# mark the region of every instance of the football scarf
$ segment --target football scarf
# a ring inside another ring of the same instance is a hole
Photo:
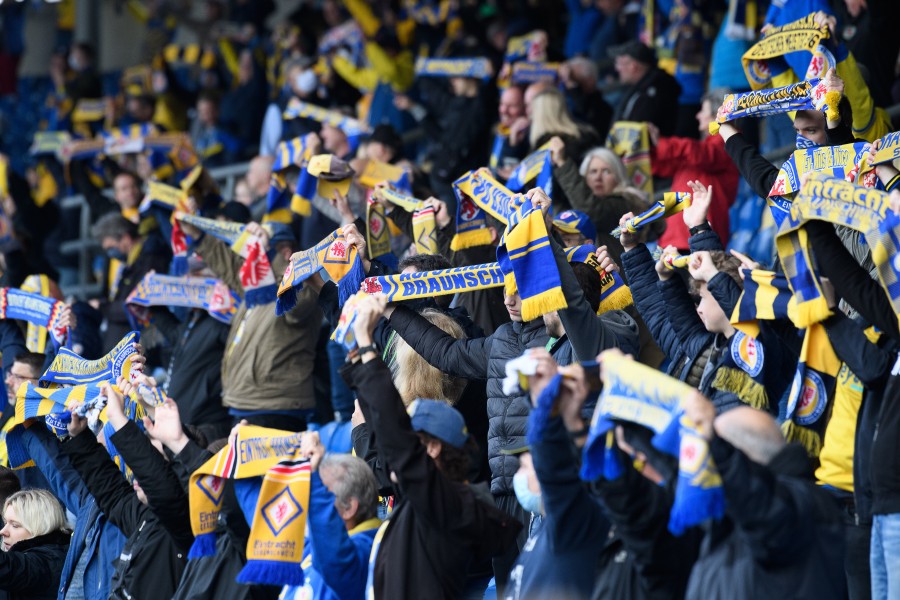
[[[64,343],[68,335],[67,328],[60,328],[57,323],[62,311],[65,307],[65,303],[50,297],[50,279],[45,275],[30,275],[25,279],[20,290],[5,288],[0,289],[0,318],[19,319],[27,322],[26,345],[31,352],[46,353],[48,336],[52,341],[53,347],[57,349]]]
[[[490,62],[487,58],[459,58],[455,59],[449,58],[418,58],[415,65],[415,73],[417,77],[461,77],[478,79],[482,81],[490,81],[492,74],[492,68]]]
[[[16,395],[15,414],[12,419],[14,424],[7,436],[7,446],[10,468],[17,469],[31,466],[31,459],[21,440],[21,426],[27,419],[45,417],[46,426],[58,436],[67,434],[67,425],[71,418],[71,411],[95,401],[101,394],[99,383],[77,385],[72,387],[51,389],[47,388],[39,388],[27,382],[20,385]],[[86,415],[86,410],[80,411]]]
[[[324,125],[328,125],[342,130],[347,137],[351,150],[356,151],[363,136],[371,132],[365,123],[344,115],[337,111],[326,109],[310,103],[304,102],[294,96],[289,102],[283,114],[283,119],[307,118]]]
[[[75,385],[108,381],[115,382],[119,376],[123,376],[130,380],[134,380],[139,371],[132,369],[133,359],[138,355],[133,345],[141,340],[138,332],[132,331],[127,334],[109,353],[97,360],[87,360],[67,348],[60,348],[59,352],[48,368],[39,379],[39,383],[47,383]]]
[[[376,201],[369,195],[366,201],[366,239],[367,251],[370,259],[373,259],[391,253],[391,236],[384,205]]]
[[[290,140],[279,142],[275,151],[275,159],[272,166],[272,171],[277,172],[292,166],[297,166],[301,167],[307,163],[312,156],[312,149],[307,143],[305,136],[299,136]]]
[[[359,183],[365,187],[372,188],[381,183],[387,183],[396,190],[407,194],[411,193],[411,183],[409,177],[409,172],[401,167],[372,159],[368,159],[364,167],[357,178]]]
[[[270,177],[270,183],[266,199],[266,211],[263,217],[263,222],[276,222],[290,224],[293,219],[293,211],[291,210],[292,200],[294,195],[289,188],[283,176],[277,172],[273,172]]]
[[[416,210],[413,214],[412,219],[413,237],[416,247],[417,253],[434,255],[439,253],[436,235],[436,224],[434,211],[433,207],[429,206]]]
[[[508,40],[504,62],[513,63],[520,61],[543,62],[546,58],[546,36],[543,32],[536,30],[524,35],[512,37]]]
[[[247,584],[298,585],[305,581],[301,566],[309,500],[310,473],[309,462],[300,456],[301,434],[247,425],[239,427],[232,441],[191,475],[189,493],[192,532],[196,535],[188,559],[215,555],[217,521],[222,509],[226,478],[234,480],[263,476],[263,481],[252,520],[250,538],[247,545],[247,563],[237,577],[238,582]]]
[[[686,529],[711,518],[718,519],[724,515],[725,499],[721,479],[710,456],[707,442],[697,431],[695,426],[684,414],[683,403],[695,390],[686,384],[651,368],[620,356],[605,356],[603,360],[603,389],[594,413],[583,455],[581,474],[583,480],[590,481],[599,477],[614,478],[622,472],[614,467],[616,459],[607,435],[614,427],[614,420],[629,421],[648,428],[656,434],[652,442],[655,447],[679,459],[679,469],[674,501],[671,509],[668,527],[673,534],[679,535]]]
[[[559,71],[560,63],[556,63],[521,61],[512,65],[509,81],[512,85],[529,85],[535,83],[544,83],[555,84],[559,79]]]
[[[262,239],[258,236],[253,235],[248,231],[244,231],[231,247],[233,251],[244,259],[239,272],[240,281],[243,289],[243,298],[245,305],[249,308],[270,303],[276,299],[277,285]]]
[[[685,208],[691,205],[692,197],[690,193],[684,192],[665,192],[662,200],[656,201],[649,209],[638,215],[627,220],[625,224],[624,229],[632,233],[639,231],[651,223],[662,218],[667,218],[682,211]],[[616,227],[611,233],[611,235],[618,238],[622,233],[623,227]]]
[[[131,311],[136,307],[158,306],[196,308],[206,310],[210,316],[223,323],[230,324],[240,304],[240,298],[220,280],[195,277],[182,277],[158,274],[151,271],[145,275],[125,301]]]
[[[822,27],[816,26],[813,13],[798,20],[779,27],[771,27],[762,36],[742,57],[741,61],[751,90],[760,90],[770,85],[772,74],[768,61],[778,58],[796,51],[813,51],[820,46],[820,43],[831,36],[827,26]]]
[[[754,41],[756,38],[757,21],[758,16],[757,11],[757,4],[755,0],[729,0],[725,26],[725,34],[729,40],[735,40]]]
[[[868,162],[872,166],[892,162],[900,156],[900,131],[896,131],[888,134],[881,138],[881,144],[872,161]]]
[[[489,167],[494,175],[497,175],[497,170],[500,165],[500,159],[509,148],[509,129],[502,125],[498,125],[492,146],[489,162]]]
[[[504,274],[498,263],[480,264],[441,270],[388,275],[366,278],[362,284],[362,291],[368,294],[384,293],[388,302],[397,302],[493,288],[504,286]]]
[[[869,247],[882,285],[890,300],[896,314],[900,314],[900,266],[895,259],[900,243],[900,220],[890,209],[889,194],[878,190],[862,188],[841,180],[831,179],[814,173],[807,181],[792,204],[790,215],[776,235],[776,248],[797,304],[796,326],[803,328],[820,321],[831,315],[815,272],[813,257],[809,250],[804,225],[808,220],[820,220],[850,228],[863,234]]]
[[[467,173],[453,182],[452,186],[457,199],[456,231],[449,248],[455,251],[475,246],[491,244],[491,234],[487,227],[487,213],[504,223],[509,222],[510,214],[518,209],[522,203],[519,197],[497,181],[486,168]]]
[[[509,219],[509,228],[504,236],[504,243],[497,248],[498,262],[506,275],[506,292],[511,295],[513,285],[518,291],[522,303],[521,314],[523,321],[527,322],[539,317],[546,313],[567,308],[568,304],[562,291],[559,272],[555,265],[555,260],[550,244],[543,213],[536,209],[529,209],[531,202],[526,202],[522,207],[522,215],[517,224],[512,222],[520,212],[511,213]]]
[[[280,316],[289,311],[296,305],[296,296],[305,280],[322,270],[326,271],[331,279],[339,285],[339,301],[341,305],[359,289],[359,284],[366,277],[355,246],[348,244],[340,227],[313,247],[294,254],[278,288],[276,304],[276,315]]]
[[[525,158],[512,173],[506,183],[506,187],[513,192],[520,192],[532,181],[545,192],[552,199],[553,188],[552,177],[552,164],[550,156],[550,150],[542,147]]]
[[[653,193],[652,171],[650,157],[650,138],[646,123],[638,122],[619,121],[614,123],[608,135],[606,146],[612,149],[614,153],[621,157],[631,183],[640,190],[645,192],[652,197]]]
[[[600,303],[597,313],[598,315],[610,310],[621,310],[633,304],[633,299],[630,289],[625,283],[617,271],[608,272],[600,266],[595,253],[597,247],[587,244],[565,249],[567,262],[582,262],[594,268],[601,276],[601,292]]]
[[[843,179],[868,188],[875,187],[877,178],[873,170],[860,174],[871,145],[867,142],[858,142],[835,146],[819,146],[795,150],[781,168],[768,196],[787,196],[799,191],[801,178],[807,173],[816,172],[833,177]]]
[[[71,120],[76,123],[92,123],[100,121],[104,119],[106,114],[106,100],[103,98],[92,99],[82,98],[76,104],[71,114]]]
[[[776,88],[742,93],[731,93],[724,96],[723,103],[714,121],[709,124],[710,135],[717,135],[720,124],[746,117],[761,117],[801,110],[823,110],[830,121],[839,119],[838,105],[840,101],[840,93],[827,91],[824,83],[817,78]]]
[[[357,317],[359,304],[362,298],[366,296],[365,292],[361,290],[349,298],[344,305],[337,325],[331,336],[332,340],[342,345],[348,352],[358,347],[353,329],[353,325]]]

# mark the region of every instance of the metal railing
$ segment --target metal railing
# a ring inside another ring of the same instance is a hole
[[[89,204],[83,195],[79,194],[60,199],[60,209],[78,211],[78,239],[63,242],[60,246],[60,253],[67,256],[76,255],[78,264],[78,283],[62,286],[64,295],[84,299],[99,296],[103,290],[103,285],[94,279],[92,266],[93,258],[100,247],[93,239],[90,232],[93,220]],[[249,162],[209,169],[209,173],[218,186],[222,197],[226,199],[232,198],[236,181],[245,175],[249,167]],[[104,190],[104,194],[111,198],[111,190]]]

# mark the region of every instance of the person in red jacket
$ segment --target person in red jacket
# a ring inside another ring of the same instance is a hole
[[[715,117],[717,107],[724,93],[720,91],[711,91],[704,96],[701,108],[696,116],[701,140],[677,137],[660,137],[658,129],[652,124],[648,124],[652,146],[651,153],[652,172],[655,177],[672,178],[671,191],[690,192],[689,181],[696,180],[713,187],[713,195],[709,211],[709,225],[726,244],[730,234],[729,209],[735,200],[739,179],[739,172],[725,151],[724,144],[720,136],[709,136],[708,125]],[[682,251],[689,251],[688,240],[691,234],[680,213],[667,219],[666,230],[659,240],[660,247],[671,245]]]

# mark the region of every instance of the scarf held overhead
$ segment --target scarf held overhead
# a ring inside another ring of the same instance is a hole
[[[308,462],[300,458],[301,434],[247,425],[239,427],[232,441],[191,475],[189,491],[191,526],[196,539],[188,556],[192,559],[215,554],[218,516],[222,508],[226,479],[264,478],[252,520],[250,536],[247,546],[247,562],[236,580],[242,583],[277,585],[300,585],[304,580],[301,562],[309,501],[310,471]]]
[[[206,310],[212,317],[226,324],[230,323],[240,304],[240,299],[220,280],[197,277],[176,277],[149,272],[139,283],[126,300],[126,305],[136,305],[141,307],[160,306],[176,306]]]
[[[816,110],[825,112],[828,119],[836,121],[839,117],[838,106],[841,93],[828,91],[824,82],[817,79],[812,79],[777,88],[741,93],[726,94],[715,120],[708,125],[711,136],[717,134],[721,124],[745,117],[761,117],[801,110]]]
[[[614,467],[617,460],[613,450],[607,443],[608,434],[614,427],[614,420],[628,421],[646,427],[655,433],[652,443],[655,447],[679,459],[679,469],[674,501],[670,512],[669,531],[679,536],[685,529],[711,518],[718,519],[724,515],[725,501],[721,479],[710,455],[707,442],[697,431],[695,425],[684,415],[683,404],[690,395],[697,392],[688,385],[651,368],[620,356],[610,356],[603,359],[603,390],[594,413],[583,455],[581,475],[583,480],[590,481],[602,476],[612,480],[622,472]]]
[[[631,183],[636,187],[651,196],[653,195],[653,186],[650,153],[650,137],[646,122],[619,121],[614,123],[608,135],[606,146],[612,149],[614,153],[621,157]]]
[[[821,321],[831,314],[815,271],[815,264],[806,239],[805,223],[811,220],[819,220],[847,227],[863,234],[871,252],[881,284],[891,303],[895,314],[900,315],[900,263],[896,259],[900,245],[900,219],[890,209],[889,195],[885,192],[860,187],[848,182],[813,174],[806,182],[792,204],[790,216],[778,231],[776,238],[776,248],[797,303],[797,327],[804,327]]]
[[[691,205],[692,195],[686,192],[665,192],[663,199],[655,202],[650,208],[639,215],[627,220],[623,228],[631,233],[635,233],[655,221],[662,218],[667,218],[682,211],[685,208]],[[615,237],[620,237],[623,227],[617,227],[610,233]]]
[[[115,382],[120,375],[126,377],[129,381],[133,381],[139,372],[139,368],[133,369],[134,359],[138,354],[134,345],[140,342],[140,333],[133,331],[127,334],[109,353],[97,360],[87,360],[67,348],[60,348],[59,353],[38,381],[42,383],[49,383],[74,385],[107,381]]]
[[[830,34],[827,26],[820,27],[816,25],[813,13],[796,21],[777,27],[772,27],[765,32],[759,41],[755,44],[742,56],[741,61],[751,90],[759,90],[769,86],[771,82],[771,71],[767,63],[768,59],[779,58],[790,53],[798,51],[814,52],[819,46],[821,41],[829,38]]]

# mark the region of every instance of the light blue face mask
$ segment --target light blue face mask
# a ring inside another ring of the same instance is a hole
[[[536,494],[529,489],[528,484],[528,479],[526,473],[516,473],[513,478],[513,488],[518,501],[525,511],[542,515],[542,500],[540,494]]]

